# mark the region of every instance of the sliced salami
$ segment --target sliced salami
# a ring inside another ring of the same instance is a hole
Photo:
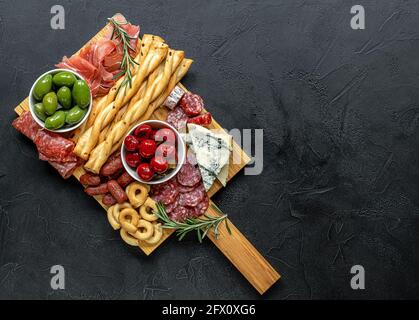
[[[167,118],[167,122],[179,131],[183,133],[186,129],[186,125],[189,118],[188,117],[185,113],[181,107],[176,107],[176,108],[169,112]]]
[[[15,119],[12,124],[14,128],[20,132],[33,141],[34,140],[37,133],[41,128],[34,120],[31,115],[29,111],[27,111],[21,116]]]
[[[187,163],[185,164],[184,164],[180,170],[177,175],[177,179],[178,183],[184,186],[189,187],[195,186],[200,180],[201,182],[201,175],[199,170],[197,167]]]
[[[178,206],[170,213],[169,217],[174,220],[180,222],[181,222],[194,215],[194,210],[195,209],[182,206]]]
[[[188,187],[178,184],[178,188],[177,186],[179,193],[185,193],[192,192],[196,187],[197,186]]]
[[[77,156],[72,152],[74,148],[74,143],[71,141],[55,133],[44,130],[39,130],[34,138],[34,142],[36,145],[39,153],[42,153],[49,161],[68,162],[73,162],[77,161]]]
[[[166,211],[169,215],[179,204],[179,195],[178,195],[175,200],[175,201],[165,206]]]
[[[49,161],[50,165],[56,169],[61,176],[65,179],[69,178],[72,175],[76,168],[83,164],[83,160],[82,162],[80,158],[78,161],[72,162],[59,162]]]
[[[176,186],[178,186],[172,181],[168,181],[167,183],[163,184],[159,187],[159,189],[153,191],[151,195],[152,199],[157,202],[161,202],[165,205],[167,205],[174,202],[179,193],[179,192]]]
[[[203,184],[200,184],[200,185],[193,190],[193,191],[186,193],[181,193],[179,196],[179,205],[183,206],[194,207],[195,207],[203,200],[206,193]]]
[[[193,208],[194,210],[192,217],[198,217],[204,214],[205,214],[208,209],[209,205],[209,198],[206,193],[203,198],[198,204],[198,205]]]
[[[204,105],[203,100],[199,95],[188,92],[182,96],[182,97],[179,102],[179,105],[188,116],[196,116],[200,114],[204,108]]]

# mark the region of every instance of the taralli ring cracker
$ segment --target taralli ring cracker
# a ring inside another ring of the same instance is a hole
[[[153,212],[157,212],[157,208],[156,203],[152,198],[148,197],[144,203],[140,208],[140,212],[141,218],[151,222],[156,221],[158,218],[158,216]]]
[[[120,231],[120,235],[123,240],[123,241],[132,246],[138,246],[138,240],[126,231],[127,230],[121,229]]]
[[[130,204],[135,208],[137,208],[144,204],[148,196],[149,188],[147,185],[137,182],[132,182],[126,189],[126,193],[128,197]]]
[[[138,214],[135,209],[130,208],[126,208],[128,209],[123,209],[120,213],[119,217],[119,221],[123,229],[130,233],[135,233],[137,230],[137,226],[139,222],[139,218]]]
[[[126,202],[127,203],[119,204],[115,204],[115,205],[108,208],[107,213],[108,220],[114,230],[117,230],[121,228],[121,226],[119,220],[120,211],[124,209],[131,208],[132,208],[130,204]]]
[[[162,227],[160,223],[156,224],[153,224],[154,229],[154,233],[152,237],[148,239],[144,240],[149,244],[155,244],[159,242],[161,240],[163,233]]]
[[[146,240],[150,238],[153,234],[154,230],[152,223],[149,222],[145,220],[141,219],[138,223],[137,225],[138,229],[135,233],[131,233],[133,236],[139,240]]]

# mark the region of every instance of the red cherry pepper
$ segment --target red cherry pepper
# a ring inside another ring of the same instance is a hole
[[[145,181],[150,181],[152,178],[154,174],[153,170],[150,165],[151,164],[146,163],[142,163],[138,166],[136,171],[140,178]]]
[[[127,164],[131,167],[136,168],[141,162],[141,157],[139,153],[137,152],[130,153],[130,152],[126,154],[125,159]]]
[[[168,168],[168,162],[164,157],[160,157],[156,156],[158,157],[153,157],[150,162],[150,164],[153,170],[156,172],[161,174],[165,172]]]
[[[132,135],[128,135],[125,139],[124,141],[124,145],[127,150],[132,152],[138,150],[140,144],[136,138]]]
[[[151,132],[153,131],[151,126],[147,124],[143,124],[139,126],[134,130],[134,135],[138,138],[149,138]]]
[[[151,158],[154,154],[155,152],[157,147],[155,141],[150,139],[146,139],[141,141],[139,149],[140,155],[144,158]]]
[[[165,143],[161,144],[157,147],[155,154],[156,157],[163,157],[169,164],[173,164],[176,163],[176,149],[174,145],[170,145]]]
[[[150,132],[149,139],[155,140],[155,135],[157,131],[158,130],[153,130]]]
[[[166,144],[174,145],[176,140],[176,136],[174,132],[171,129],[167,128],[161,128],[163,129],[159,129],[155,134],[154,140],[158,143],[161,142],[166,142]]]

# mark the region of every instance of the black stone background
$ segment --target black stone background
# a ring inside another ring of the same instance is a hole
[[[123,243],[108,224],[103,209],[85,194],[75,178],[64,182],[45,162],[38,161],[34,146],[9,125],[15,117],[13,109],[27,94],[36,77],[53,66],[63,56],[75,52],[103,26],[106,18],[117,12],[124,13],[131,21],[141,25],[142,32],[162,35],[172,47],[183,49],[195,62],[184,82],[192,90],[203,96],[207,107],[225,128],[264,128],[264,172],[258,176],[239,175],[214,198],[239,228],[281,274],[283,278],[262,298],[271,299],[331,299],[416,298],[419,292],[418,266],[419,158],[419,30],[419,3],[415,1],[345,1],[341,0],[233,1],[31,1],[0,1],[0,93],[0,174],[0,298],[65,299],[69,298],[200,299],[261,299],[257,292],[209,241],[199,244],[193,236],[180,243],[172,238],[149,257]],[[366,30],[353,31],[350,27],[350,6],[361,3],[366,9]],[[50,287],[50,266],[62,264],[66,271],[66,291],[53,291]],[[64,5],[66,12],[66,29],[55,31],[50,28],[50,7],[56,3]],[[357,264],[364,266],[366,273],[366,289],[355,291],[350,288],[350,267]]]

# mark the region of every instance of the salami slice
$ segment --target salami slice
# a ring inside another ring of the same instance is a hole
[[[187,163],[185,164],[184,164],[180,170],[177,175],[177,179],[178,183],[184,186],[189,187],[195,186],[200,180],[201,182],[201,175],[199,170],[197,167]]]
[[[170,214],[179,204],[179,195],[178,195],[175,200],[175,201],[167,205],[166,206],[165,208],[167,213]]]
[[[76,168],[82,164],[82,160],[75,155],[72,151],[74,147],[74,143],[71,141],[59,135],[43,130],[34,120],[29,112],[25,112],[22,116],[14,120],[12,124],[14,128],[22,133],[30,139],[35,142],[39,152],[39,160],[48,161],[59,173],[65,179],[70,177]]]
[[[179,196],[179,205],[183,206],[194,207],[195,207],[203,200],[206,193],[203,184],[200,184],[200,185],[193,190],[193,191],[186,193],[181,193]]]
[[[178,206],[170,213],[169,217],[174,220],[180,222],[184,221],[185,220],[190,217],[192,217],[194,213],[194,209],[192,208],[182,206]]]
[[[81,159],[76,160],[78,161],[72,162],[59,162],[49,161],[50,165],[56,169],[61,176],[65,179],[69,178],[72,175],[76,168],[82,165],[83,161],[81,161]]]
[[[31,115],[29,111],[27,111],[21,116],[15,119],[12,124],[14,128],[20,132],[33,141],[34,140],[37,133],[41,128],[34,120]]]
[[[193,208],[194,210],[192,217],[198,217],[202,215],[208,210],[209,204],[209,198],[206,193],[203,198],[198,204],[198,205]]]
[[[193,191],[196,187],[197,186],[188,187],[178,184],[178,189],[179,193],[188,193]]]
[[[72,152],[74,148],[74,143],[71,141],[55,133],[49,132],[45,130],[39,130],[34,138],[34,142],[36,145],[39,153],[43,154],[49,161],[68,162],[72,162],[77,161],[77,156]]]
[[[186,129],[186,125],[189,118],[188,117],[185,113],[181,107],[176,107],[176,108],[169,112],[167,118],[167,122],[179,131],[183,133]]]
[[[188,116],[196,116],[200,114],[204,108],[204,105],[203,100],[199,95],[188,92],[182,96],[182,97],[179,102],[179,105]]]
[[[174,202],[179,193],[177,186],[174,181],[169,181],[164,184],[160,185],[160,187],[152,192],[151,196],[153,200],[157,202],[161,202],[165,205],[167,205]]]

